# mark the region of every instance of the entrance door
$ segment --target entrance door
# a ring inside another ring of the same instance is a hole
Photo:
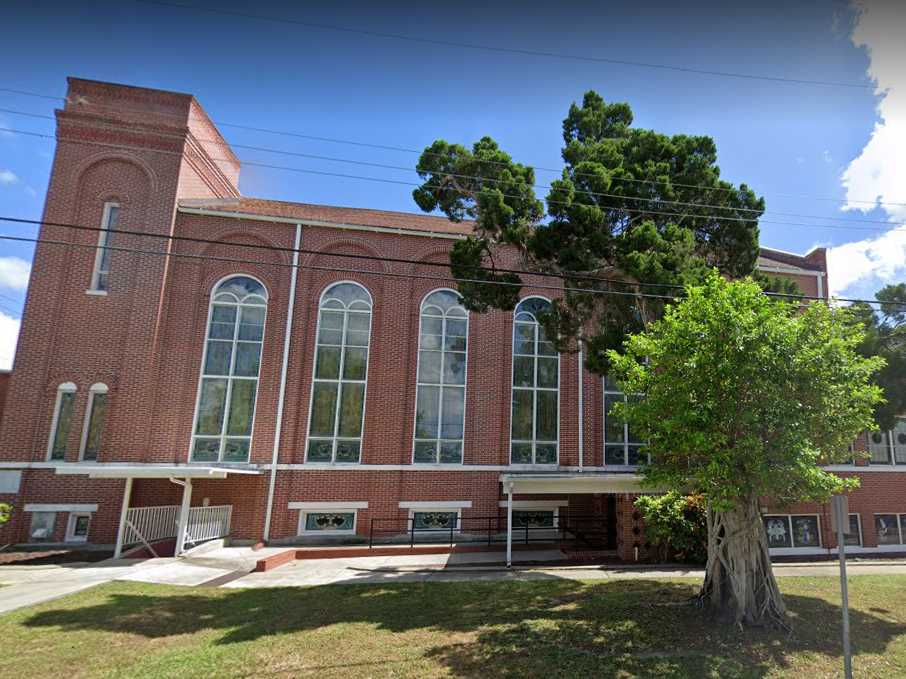
[[[88,537],[91,515],[87,513],[70,513],[65,540],[68,542],[86,542]]]

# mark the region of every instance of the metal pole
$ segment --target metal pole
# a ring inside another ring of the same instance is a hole
[[[373,548],[374,521],[374,516],[370,520],[369,546],[369,550]]]
[[[513,485],[511,480],[507,485],[507,530],[506,553],[506,567],[510,568],[512,564],[512,538],[513,508]]]
[[[414,540],[415,530],[414,517],[409,519],[410,523],[410,548],[414,547]]]
[[[184,482],[175,481],[183,486],[183,492],[182,501],[178,518],[176,541],[174,552],[174,556],[179,556],[184,550],[192,492],[192,482],[191,478],[186,478]]]
[[[844,532],[844,523],[841,517],[838,516],[837,525],[837,533],[841,583],[842,603],[843,641],[845,679],[853,679],[852,662],[850,640],[850,633],[848,603],[848,588],[846,570],[845,541]],[[844,517],[848,522],[848,515]]]
[[[131,494],[133,478],[128,476],[125,481],[125,485],[119,522],[114,553],[114,558],[120,558],[122,553],[123,544],[129,506],[131,498]]]

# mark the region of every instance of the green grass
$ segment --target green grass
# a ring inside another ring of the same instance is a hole
[[[117,582],[0,617],[0,677],[252,677],[519,677],[833,677],[841,675],[839,590],[836,578],[786,578],[781,581],[794,626],[793,637],[762,631],[744,633],[713,623],[685,602],[696,587],[689,581],[629,581],[586,583],[552,579],[544,581],[355,585],[302,588],[248,589],[181,588]],[[906,576],[859,576],[851,578],[852,622],[856,677],[906,677]]]

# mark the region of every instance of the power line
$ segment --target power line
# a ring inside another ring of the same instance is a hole
[[[391,151],[443,157],[443,154],[438,154],[422,149],[371,143],[353,140],[305,134],[297,132],[264,128],[215,120],[211,120],[215,125],[271,134],[293,137],[309,140]],[[860,204],[882,206],[906,207],[906,202],[885,201],[864,199],[845,199],[822,196],[776,192],[769,192],[774,196],[784,198],[833,202],[844,204]],[[612,181],[687,188],[718,192],[736,192],[737,189],[676,182],[668,182],[628,177],[611,177]],[[75,106],[86,106],[115,111],[126,111],[148,115],[148,110],[120,105],[109,105],[91,102],[80,97],[70,102]],[[0,88],[0,92],[5,92],[65,102],[70,101],[65,97],[56,96],[7,88]],[[562,169],[525,164],[535,170],[561,175]],[[154,112],[153,117],[171,117],[185,122],[185,116],[162,112]],[[33,117],[42,117],[53,120],[53,117],[30,113],[18,113]],[[223,140],[207,140],[213,143],[239,146]],[[496,165],[507,165],[500,161],[482,161],[487,164]],[[593,174],[576,172],[573,176],[583,176],[596,177]],[[6,113],[17,113],[15,110],[3,109]],[[189,120],[203,120],[189,116]]]
[[[784,212],[751,208],[646,197],[577,189],[577,192],[591,196],[686,207],[725,210],[738,213],[755,213],[807,219],[825,219],[849,223],[874,223],[888,225],[892,223],[888,220],[860,219]],[[325,155],[305,153],[238,143],[227,142],[228,146],[238,148],[288,156],[410,172],[417,172],[416,168]],[[493,178],[451,173],[445,173],[450,177],[503,184],[503,180]],[[52,120],[53,116],[0,108],[0,112]],[[132,131],[132,127],[116,126],[104,123],[103,128]],[[551,185],[531,184],[531,188],[549,190],[554,189]],[[198,139],[199,142],[221,144],[221,140]],[[623,209],[611,206],[604,206],[608,209]],[[227,159],[212,158],[216,161],[223,161]],[[722,219],[733,219],[730,217],[718,217]],[[583,172],[575,176],[585,176]],[[647,214],[648,210],[638,210]],[[712,187],[713,190],[721,187]],[[746,218],[735,218],[742,220]]]
[[[623,212],[629,214],[653,215],[680,218],[680,221],[689,218],[719,221],[750,222],[809,228],[834,229],[845,229],[876,232],[889,230],[879,227],[868,227],[850,226],[846,224],[822,224],[782,221],[752,217],[733,217],[724,215],[694,214],[688,212],[663,211],[603,205],[598,207],[604,210]],[[245,160],[241,163],[247,166],[291,172],[415,187],[426,185],[430,188],[444,188],[443,186],[381,177],[375,177],[271,164]],[[150,149],[120,143],[115,145],[116,148],[135,148],[170,155],[181,155],[180,152],[163,149]],[[0,128],[9,131],[47,139],[56,139],[56,136],[10,128]],[[111,146],[102,142],[94,142],[83,140],[65,140],[66,143]],[[560,205],[571,206],[576,204],[552,199],[545,199],[549,205]],[[524,200],[525,196],[502,193],[504,197]],[[210,158],[214,161],[232,162],[232,159]],[[892,226],[893,222],[877,220],[881,224]],[[112,129],[130,130],[129,128],[108,126]],[[843,219],[848,222],[858,222],[859,220]],[[825,219],[818,216],[806,218]]]
[[[256,243],[237,243],[213,239],[152,233],[118,228],[111,233],[167,240],[271,251],[291,254],[295,253],[331,257],[449,268],[450,264],[409,259],[349,253],[326,253],[314,250]],[[573,272],[539,272],[521,269],[497,268],[491,269],[482,266],[468,267],[468,269],[493,273],[506,273],[564,280],[584,280],[592,282],[623,285],[630,287],[648,287],[684,290],[685,286],[677,284],[627,281]],[[14,217],[0,216],[0,221],[59,227],[91,232],[110,231],[101,227],[42,220],[32,220]],[[824,297],[764,291],[767,296],[788,299],[827,302]],[[834,301],[852,303],[882,304],[877,300],[835,297]],[[595,292],[600,293],[613,292],[561,286],[547,286],[551,289],[566,290],[576,292]],[[191,255],[187,253],[161,253],[157,251],[146,251],[152,254],[171,254],[175,256],[191,256],[205,259],[205,255]],[[98,245],[74,243],[60,240],[59,244],[70,244],[80,247],[98,248]],[[662,297],[666,296],[632,292],[618,292],[627,295]],[[464,282],[496,284],[482,279],[460,279]],[[242,260],[223,260],[262,264],[278,264],[270,262]],[[508,283],[508,285],[520,285],[526,287],[538,287],[530,283]],[[443,278],[438,280],[461,280],[454,278]],[[235,213],[235,217],[246,217],[240,213]],[[122,248],[126,251],[145,252],[141,251]],[[115,246],[105,246],[106,249],[115,249]]]
[[[353,28],[344,26],[279,17],[153,0],[135,0],[139,3],[269,22],[302,26],[316,29],[448,47],[460,48],[481,51],[594,63],[664,70],[693,74],[806,85],[813,85],[865,89],[872,89],[874,84],[803,79],[725,71],[699,69],[669,64],[663,64],[531,49],[519,48],[428,38],[387,32]]]

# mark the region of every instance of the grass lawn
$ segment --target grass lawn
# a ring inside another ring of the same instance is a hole
[[[587,583],[559,581],[353,585],[309,588],[245,589],[183,588],[116,582],[29,609],[0,616],[0,677],[244,677],[583,677],[835,677],[841,675],[839,591],[836,578],[785,578],[780,581],[796,628],[792,638],[770,632],[751,632],[744,636],[731,628],[715,626],[684,602],[695,591],[695,582],[624,581]],[[857,677],[906,677],[906,576],[859,576],[851,578],[850,600]]]

